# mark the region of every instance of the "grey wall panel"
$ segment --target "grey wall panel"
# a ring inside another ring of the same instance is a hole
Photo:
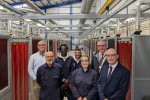
[[[148,95],[150,92],[150,60],[149,62],[150,56],[150,36],[133,36],[133,40],[132,53],[132,69],[133,67],[132,72],[132,100],[142,100],[143,96]]]

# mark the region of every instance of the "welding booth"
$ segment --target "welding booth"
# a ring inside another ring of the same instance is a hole
[[[150,36],[148,35],[134,35],[131,37],[122,37],[124,38],[118,37],[109,37],[105,39],[102,39],[106,41],[108,49],[109,48],[115,48],[117,51],[119,55],[119,59],[120,63],[128,69],[129,69],[130,73],[130,85],[126,98],[126,100],[142,100],[142,99],[145,95],[149,95],[150,91],[150,60],[149,62],[150,56],[150,44],[149,46],[150,40]],[[97,50],[96,45],[98,40],[92,39],[90,40],[86,40],[82,43],[84,43],[84,52],[92,59],[91,55],[92,56]],[[96,51],[95,50],[96,48]]]
[[[45,51],[53,51],[55,56],[57,56],[57,40],[53,39],[31,38],[33,37],[23,38],[16,38],[12,37],[9,35],[0,35],[0,44],[1,42],[0,48],[1,46],[0,53],[0,75],[0,94],[0,98],[5,98],[8,100],[29,100],[29,94],[31,94],[32,90],[31,92],[32,87],[30,77],[28,74],[28,62],[30,55],[38,51],[37,47],[37,43],[41,40],[44,41],[46,46]],[[13,99],[10,99],[11,98]]]

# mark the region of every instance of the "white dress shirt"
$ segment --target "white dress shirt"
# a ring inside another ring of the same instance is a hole
[[[118,60],[113,66],[111,66],[112,67],[112,71],[111,74],[112,74],[118,64]],[[110,64],[109,67],[107,75],[108,76],[109,71],[110,71]]]
[[[30,76],[31,76],[33,80],[36,80],[36,75],[38,68],[42,65],[46,63],[45,56],[45,52],[44,55],[42,55],[38,52],[33,54],[30,56],[30,57],[28,65],[28,72]]]

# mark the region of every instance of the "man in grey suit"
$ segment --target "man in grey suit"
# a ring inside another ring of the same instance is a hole
[[[95,53],[92,58],[91,64],[91,68],[97,72],[98,74],[98,76],[103,65],[108,64],[108,63],[106,59],[106,54],[107,46],[105,41],[101,40],[100,41],[99,40],[97,44],[98,50],[99,51]]]

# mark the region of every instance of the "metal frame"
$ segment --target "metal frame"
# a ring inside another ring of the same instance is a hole
[[[11,73],[11,40],[10,35],[0,35],[0,39],[7,39],[7,49],[8,59],[7,57],[8,61],[8,67],[7,65],[8,69],[8,86],[1,90],[0,91],[0,97],[4,96],[4,95],[10,91],[11,91],[12,87],[11,78],[12,80]]]
[[[114,43],[115,47],[114,49],[117,51],[117,37],[109,37],[105,40],[107,40],[107,48],[108,46],[108,40],[110,39],[114,39],[115,41],[115,45]]]
[[[108,19],[104,19],[106,20],[97,25],[93,28],[91,29],[94,29],[102,24],[106,21],[111,18],[129,18],[137,16],[134,14],[118,14],[113,16],[111,15],[105,15],[101,14],[103,15],[95,14],[81,14],[79,15],[35,15],[29,16],[25,15],[21,16],[10,16],[2,15],[1,14],[0,19],[4,20],[5,19],[13,20],[22,19],[35,19],[39,20],[52,19],[83,19],[87,18],[85,19],[101,18],[106,18]],[[145,13],[141,14],[141,17],[149,17],[150,15],[150,13]],[[110,16],[112,17],[107,17]]]

